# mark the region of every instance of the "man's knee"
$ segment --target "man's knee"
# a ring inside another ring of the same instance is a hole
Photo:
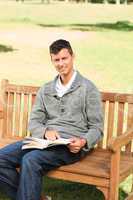
[[[34,155],[34,154],[31,153],[33,152],[28,152],[30,153],[25,154],[22,159],[22,163],[21,164],[22,168],[27,168],[25,169],[30,170],[37,171],[42,169],[41,166],[38,161]]]
[[[9,163],[9,162],[8,159],[9,161],[8,156],[5,155],[5,152],[1,151],[0,152],[0,168],[3,167],[7,167]]]

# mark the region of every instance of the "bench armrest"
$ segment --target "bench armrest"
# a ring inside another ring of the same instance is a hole
[[[4,111],[3,113],[3,107],[0,101],[0,119],[3,119],[4,114],[3,116]]]
[[[115,138],[113,138],[109,141],[108,148],[114,152],[115,152],[123,146],[127,144],[131,141],[133,140],[133,127],[131,127],[131,128],[121,135]]]
[[[3,119],[3,112],[0,111],[0,119]]]

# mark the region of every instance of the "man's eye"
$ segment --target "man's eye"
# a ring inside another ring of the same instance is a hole
[[[62,60],[66,60],[68,58],[64,57],[63,56]]]

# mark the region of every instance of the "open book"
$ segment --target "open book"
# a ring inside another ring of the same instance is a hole
[[[41,139],[33,137],[26,137],[23,142],[23,143],[22,149],[24,150],[25,149],[31,149],[33,148],[42,149],[53,146],[58,145],[66,145],[70,143],[70,139],[60,138],[55,140],[51,140]]]

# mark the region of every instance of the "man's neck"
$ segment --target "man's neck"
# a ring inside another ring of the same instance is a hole
[[[68,75],[60,75],[60,79],[62,84],[65,85],[69,82],[73,75],[74,71],[73,69],[72,72]]]

